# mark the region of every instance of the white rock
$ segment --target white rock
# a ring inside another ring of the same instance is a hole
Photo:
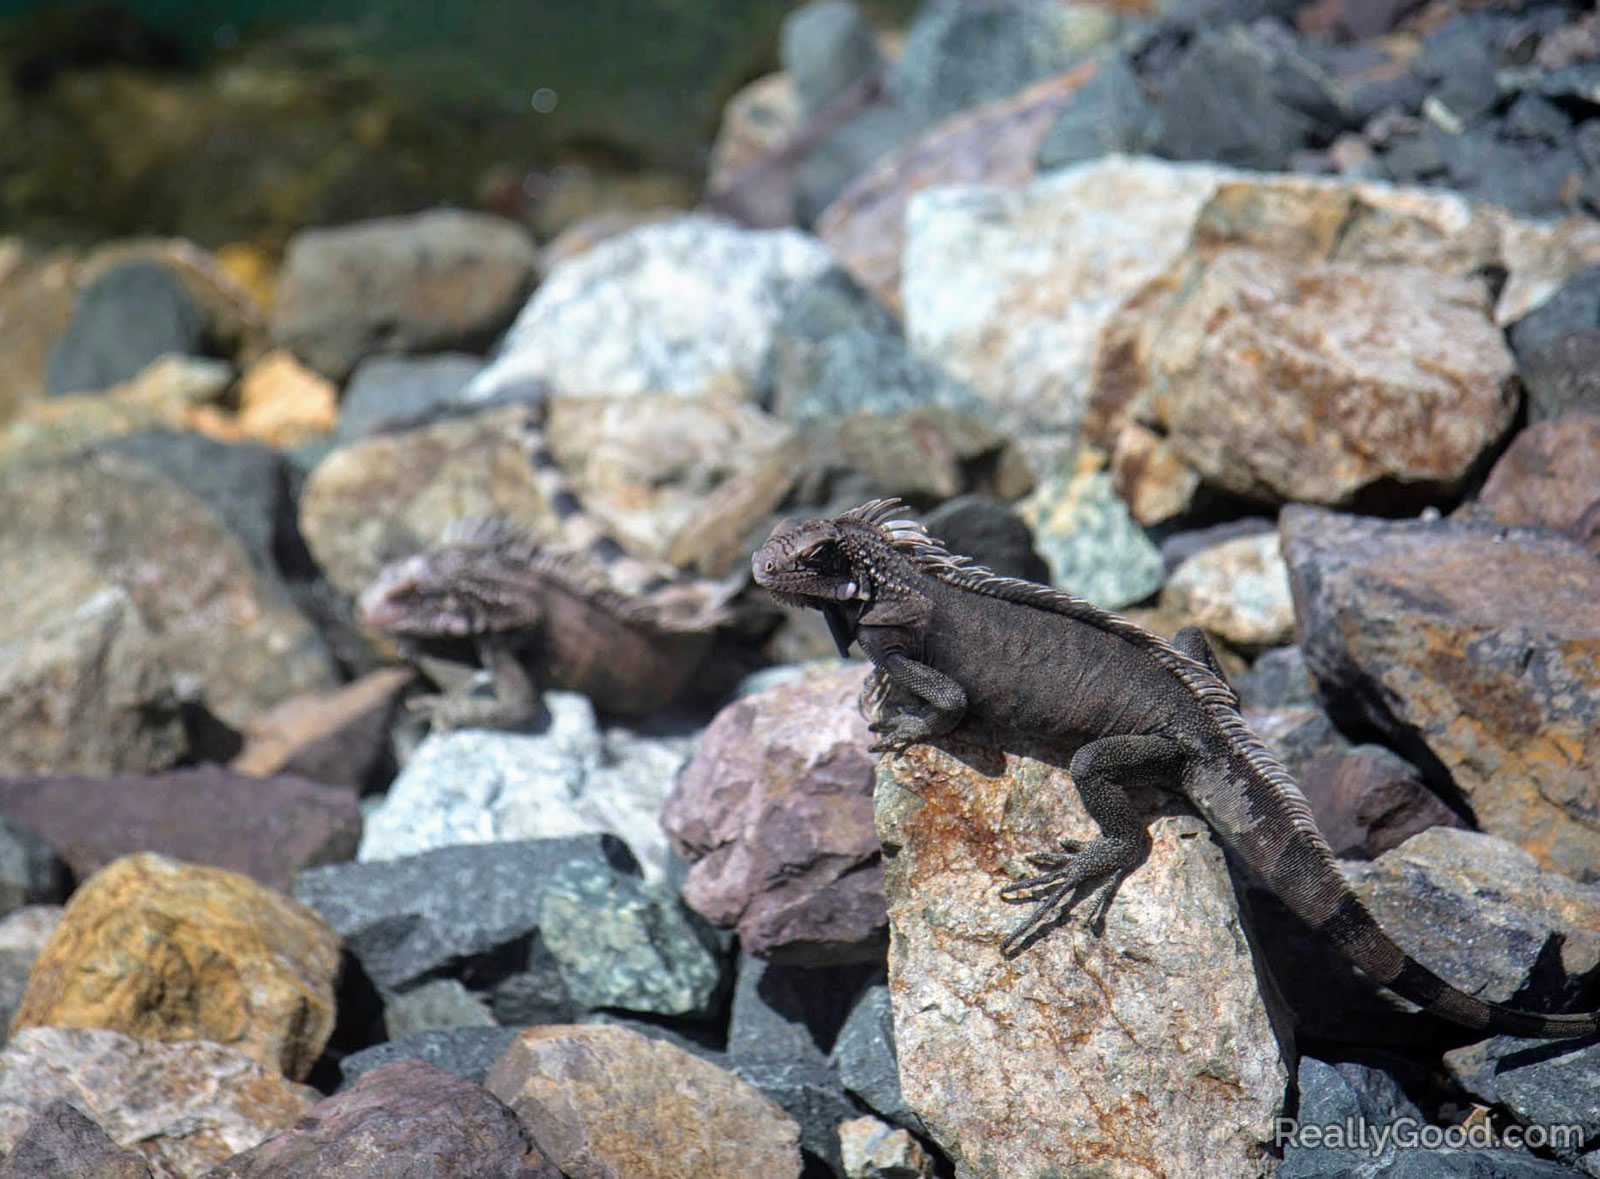
[[[813,237],[795,230],[750,231],[704,215],[686,215],[625,232],[555,266],[512,325],[499,355],[471,385],[470,397],[488,397],[519,381],[543,380],[553,392],[582,394],[699,393],[730,379],[747,386],[757,379],[782,311],[800,286],[832,265],[831,253]]]

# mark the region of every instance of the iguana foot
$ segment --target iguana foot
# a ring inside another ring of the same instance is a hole
[[[1088,925],[1096,934],[1103,932],[1104,921],[1118,887],[1137,861],[1139,845],[1104,837],[1089,841],[1059,840],[1061,851],[1029,854],[1026,858],[1031,865],[1046,871],[1002,888],[999,893],[1001,900],[1015,904],[1038,902],[1032,914],[1003,940],[999,949],[1005,958],[1015,958],[1049,927],[1068,916],[1075,906],[1077,890],[1089,881],[1100,881],[1088,895]]]

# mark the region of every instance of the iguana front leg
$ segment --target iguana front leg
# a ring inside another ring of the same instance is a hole
[[[898,628],[862,627],[856,638],[875,666],[875,677],[886,677],[890,691],[882,691],[882,685],[874,685],[878,716],[868,728],[881,737],[868,748],[872,752],[902,753],[913,744],[926,743],[952,730],[962,720],[967,708],[967,694],[958,682],[908,653],[913,640]]]
[[[473,694],[468,684],[445,685],[443,693],[415,698],[409,706],[426,717],[433,732],[471,728],[517,731],[530,728],[543,714],[543,706],[535,683],[514,644],[492,637],[478,639],[477,646],[483,673],[487,674],[492,695]],[[431,664],[423,667],[436,681],[454,678]]]
[[[1148,834],[1125,793],[1128,786],[1147,784],[1173,786],[1181,769],[1185,751],[1177,742],[1165,737],[1122,735],[1085,743],[1072,758],[1068,768],[1088,813],[1101,829],[1101,837],[1085,842],[1061,840],[1062,851],[1028,855],[1029,864],[1047,871],[999,890],[1002,899],[1013,904],[1038,902],[1033,913],[1001,943],[1001,954],[1011,959],[1021,953],[1038,935],[1070,911],[1078,889],[1089,881],[1101,881],[1089,895],[1089,926],[1098,933],[1121,881],[1142,861],[1149,847]]]

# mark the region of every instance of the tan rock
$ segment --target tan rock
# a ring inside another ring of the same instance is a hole
[[[0,468],[0,568],[19,572],[0,581],[0,639],[28,636],[42,620],[77,609],[90,594],[82,591],[96,581],[120,587],[134,604],[165,664],[187,680],[199,701],[225,723],[241,727],[261,711],[294,692],[333,684],[334,663],[318,632],[297,609],[279,581],[263,572],[208,504],[142,464],[110,454],[91,454],[70,462]]]
[[[245,373],[240,383],[240,408],[237,424],[244,435],[274,446],[293,446],[331,433],[337,424],[338,389],[332,382],[302,365],[287,350],[277,349],[267,354]]]
[[[1151,527],[1180,515],[1190,507],[1200,486],[1200,476],[1178,456],[1165,438],[1136,422],[1131,422],[1115,438],[1110,461],[1112,486],[1128,505],[1129,514],[1142,526]]]
[[[529,1135],[569,1179],[677,1179],[684,1176],[760,1176],[772,1179],[800,1175],[799,1128],[781,1108],[739,1078],[664,1041],[653,1040],[624,1027],[553,1025],[526,1028],[490,1070],[485,1086],[516,1112]]]
[[[1150,855],[1121,887],[1098,937],[1072,915],[1011,961],[999,954],[999,941],[1028,915],[998,898],[997,889],[1031,870],[1022,856],[1055,847],[1060,837],[1096,834],[1064,772],[972,740],[946,739],[941,750],[923,746],[879,763],[877,797],[879,838],[895,854],[886,861],[891,923],[889,982],[903,1095],[962,1173],[989,1175],[1094,1174],[1159,1177],[1180,1168],[1210,1175],[1258,1176],[1268,1167],[1267,1150],[1289,1073],[1273,1031],[1220,847],[1200,819],[1168,808],[1153,819]],[[1151,815],[1152,795],[1135,799],[1142,814]]]
[[[512,406],[413,430],[366,438],[338,448],[322,460],[307,479],[300,503],[300,527],[314,558],[336,588],[354,598],[389,560],[420,551],[461,519],[499,515],[548,534],[554,519],[536,487],[533,471],[519,442],[525,410]]]
[[[1161,608],[1180,614],[1235,647],[1249,651],[1282,645],[1293,639],[1294,612],[1288,577],[1276,532],[1269,531],[1253,536],[1237,537],[1201,551],[1174,570],[1162,588]]]
[[[98,1028],[27,1028],[16,1033],[0,1055],[0,1148],[9,1152],[34,1116],[58,1098],[70,1101],[107,1132],[113,1141],[143,1153],[156,1179],[192,1179],[296,1122],[320,1096],[314,1089],[290,1081],[241,1052],[206,1042],[170,1043],[137,1039],[117,1031]]]
[[[706,185],[707,191],[718,191],[735,175],[782,148],[803,123],[804,117],[792,80],[786,73],[778,72],[755,79],[736,92],[725,105],[722,120],[712,146]]]
[[[240,1052],[296,1080],[306,1077],[334,1027],[334,986],[339,964],[339,939],[311,910],[241,875],[145,853],[120,859],[90,878],[77,890],[31,973],[28,988],[12,1022],[12,1034],[35,1026],[111,1028],[145,1040],[208,1040]]]
[[[388,724],[401,692],[412,682],[415,673],[409,668],[384,668],[330,691],[292,696],[252,723],[246,733],[244,746],[228,765],[237,772],[258,777],[291,774],[329,785],[343,785],[359,790],[387,741]]]
[[[838,1128],[843,1166],[847,1179],[931,1179],[937,1173],[933,1161],[908,1131],[870,1116],[863,1116],[840,1123]]]

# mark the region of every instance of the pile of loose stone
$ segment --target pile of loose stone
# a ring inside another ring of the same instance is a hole
[[[1059,837],[1093,832],[1063,771],[997,748],[980,729],[879,762],[856,707],[864,666],[837,659],[825,628],[744,593],[715,674],[669,711],[624,721],[557,689],[532,730],[428,732],[408,703],[426,678],[353,621],[349,604],[387,560],[421,549],[458,519],[496,515],[548,530],[552,514],[521,450],[526,404],[542,403],[548,444],[588,510],[636,552],[709,577],[737,572],[777,518],[901,495],[952,546],[1006,573],[1051,581],[1166,634],[1196,622],[1212,636],[1253,725],[1301,782],[1352,883],[1403,947],[1485,999],[1552,1010],[1600,1007],[1600,362],[1600,224],[1593,220],[1594,18],[1554,6],[1468,14],[1349,3],[1300,10],[1297,32],[1242,10],[1232,22],[999,3],[981,23],[933,2],[888,46],[842,3],[803,8],[785,33],[787,71],[730,104],[711,203],[815,225],[755,228],[706,211],[584,224],[540,250],[514,223],[448,211],[302,233],[283,260],[270,313],[219,257],[184,243],[115,243],[77,256],[17,247],[0,285],[0,406],[0,1000],[11,1026],[0,1059],[0,1175],[370,1176],[413,1158],[449,1175],[1033,1175],[1097,1161],[1117,1174],[1600,1174],[1595,1045],[1541,1049],[1449,1028],[1385,999],[1243,878],[1181,801],[1146,797],[1153,847],[1096,936],[1070,920],[1015,962],[995,949],[1017,917],[995,890]],[[1281,1116],[1308,1124],[1430,1127],[1427,1148],[1286,1138]],[[804,150],[759,156],[762,106],[834,122]],[[1523,200],[1549,166],[1459,163],[1508,151],[1570,161],[1574,176]],[[1380,179],[1444,181],[1506,207]]]

